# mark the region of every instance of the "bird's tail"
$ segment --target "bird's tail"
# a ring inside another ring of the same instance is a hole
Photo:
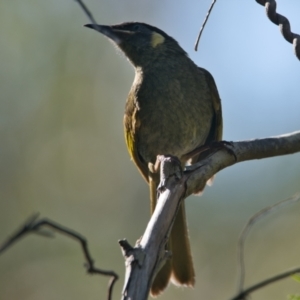
[[[170,239],[165,247],[172,252],[172,258],[166,261],[155,277],[151,287],[151,296],[158,296],[167,286],[170,280],[175,284],[181,286],[194,286],[195,280],[195,275],[192,258],[188,234],[184,202],[182,202],[177,215],[171,232]],[[157,188],[159,181],[159,176],[149,178],[151,209],[151,214],[154,211],[157,199]]]

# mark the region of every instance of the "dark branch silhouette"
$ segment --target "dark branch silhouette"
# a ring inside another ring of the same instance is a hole
[[[197,51],[198,49],[199,42],[202,34],[204,30],[206,24],[213,8],[217,0],[213,0],[211,4],[211,6],[210,6],[204,21],[201,27],[197,38],[195,43],[194,50]]]
[[[125,240],[119,241],[126,261],[126,273],[122,299],[136,299],[140,300],[147,299],[152,280],[157,271],[168,258],[170,254],[165,251],[165,246],[180,203],[187,197],[196,191],[203,190],[208,179],[221,170],[239,162],[295,153],[300,151],[300,131],[281,136],[247,141],[226,143],[221,147],[212,150],[210,155],[200,162],[192,166],[188,166],[184,172],[179,172],[176,166],[167,167],[163,164],[172,164],[172,160],[161,160],[161,172],[166,176],[160,176],[164,179],[159,186],[159,195],[158,203],[143,236],[137,243],[134,248]],[[78,233],[46,218],[38,220],[38,215],[34,215],[17,231],[0,246],[0,253],[4,252],[17,241],[29,233],[34,233],[53,238],[53,231],[46,231],[44,227],[48,227],[56,231],[74,239],[80,243],[86,262],[87,272],[91,274],[99,274],[111,277],[109,284],[107,299],[111,300],[113,287],[118,277],[116,272],[98,269],[94,266],[94,262],[89,252],[86,239]],[[286,40],[294,44],[296,55],[300,60],[299,49],[299,36],[291,32],[288,20],[284,17],[276,13],[276,1],[269,1],[255,0],[260,4],[266,6],[268,16],[273,23],[279,25]],[[265,286],[300,272],[300,268],[298,267],[267,279],[239,292],[232,300],[239,300],[244,299],[253,292]],[[94,25],[96,23],[95,19],[81,0],[76,0]],[[213,1],[203,25],[204,27],[212,8],[217,0]],[[163,170],[176,170],[176,172],[165,174]],[[271,207],[256,217],[266,214],[273,208]],[[203,28],[198,35],[200,39]],[[242,236],[243,241],[246,236]]]
[[[135,247],[127,246],[128,251],[125,256],[126,262],[126,279],[123,292],[123,299],[137,299],[142,300],[147,299],[151,282],[154,276],[161,265],[167,258],[164,246],[166,242],[176,216],[177,211],[181,201],[196,191],[203,190],[208,180],[219,171],[236,163],[254,159],[258,159],[300,152],[300,131],[294,133],[276,137],[247,141],[224,143],[227,146],[220,147],[215,150],[205,159],[194,165],[187,167],[185,171],[181,174],[176,166],[166,167],[163,163],[172,163],[172,160],[158,158],[161,162],[160,171],[167,170],[167,175],[162,177],[165,181],[160,183],[159,193],[160,195],[154,212],[149,222],[145,232],[142,238]],[[245,295],[259,288],[288,276],[284,273],[271,278],[256,285],[254,290],[253,288],[243,291],[241,295]],[[174,170],[174,172],[169,172],[169,170]]]
[[[35,214],[27,220],[23,226],[18,230],[0,246],[0,254],[2,253],[20,239],[30,233],[36,233],[46,237],[54,237],[54,231],[48,231],[44,230],[44,227],[49,227],[55,231],[56,231],[74,239],[80,243],[86,262],[85,266],[88,273],[91,274],[98,274],[111,277],[109,282],[107,299],[110,300],[112,299],[112,295],[113,287],[119,276],[114,271],[110,271],[99,269],[94,266],[94,261],[91,256],[88,247],[88,243],[85,237],[81,235],[73,230],[67,228],[51,220],[45,218],[38,220],[38,214]]]
[[[266,8],[266,13],[271,22],[272,22],[279,27],[282,34],[286,41],[294,45],[293,46],[296,57],[300,60],[300,35],[296,34],[291,31],[291,27],[288,19],[284,16],[276,12],[276,7],[277,5],[275,0],[256,0],[256,2]],[[213,0],[211,5],[204,20],[195,43],[194,50],[197,51],[199,42],[203,31],[207,22],[211,12],[217,0]]]
[[[292,204],[299,201],[300,199],[300,195],[298,192],[297,194],[284,200],[278,202],[273,205],[264,208],[252,216],[248,221],[243,229],[239,238],[238,247],[238,267],[239,273],[238,277],[237,292],[241,293],[244,287],[245,275],[245,270],[244,251],[244,247],[247,236],[251,229],[257,222],[271,213],[280,209],[284,207],[285,205]]]
[[[83,2],[84,1],[79,0],[75,0],[80,6],[84,12],[90,20],[92,24],[96,25],[97,23],[95,19],[90,11],[87,7]]]
[[[253,285],[246,289],[240,292],[239,294],[229,300],[246,300],[249,295],[253,292],[258,290],[266,286],[286,278],[296,274],[299,273],[300,273],[300,267],[298,267],[287,271],[271,277],[258,283]]]
[[[295,54],[300,61],[300,37],[299,35],[292,32],[291,29],[289,21],[286,17],[276,12],[276,1],[274,0],[256,0],[256,2],[263,6],[265,6],[266,10],[266,13],[271,22],[272,22],[276,25],[278,25],[282,34],[286,41],[287,41],[292,44],[293,44]]]

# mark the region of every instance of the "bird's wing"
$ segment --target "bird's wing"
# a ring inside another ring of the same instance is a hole
[[[221,100],[214,80],[212,75],[206,70],[202,68],[199,67],[199,69],[204,76],[205,76],[210,94],[213,107],[214,113],[210,130],[205,142],[204,145],[208,145],[213,142],[222,140],[223,126],[222,115]],[[197,162],[203,159],[207,156],[209,152],[205,151],[203,151],[198,155],[194,156],[191,160],[192,164]]]
[[[139,126],[140,126],[140,122],[138,112],[138,108],[133,105],[131,105],[126,107],[125,111],[124,120],[124,124],[125,138],[127,146],[127,148],[131,158],[134,162],[138,168],[144,179],[148,182],[149,180],[149,172],[147,164],[142,159],[137,149],[138,141],[137,131]]]
[[[206,144],[214,141],[221,141],[222,139],[223,129],[222,112],[221,101],[213,76],[206,70],[202,68],[199,68],[205,75],[211,95],[212,102],[214,110],[214,116],[210,132],[208,137],[206,141]]]

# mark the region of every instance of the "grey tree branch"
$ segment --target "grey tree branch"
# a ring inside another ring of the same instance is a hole
[[[187,168],[188,172],[185,173],[187,186],[186,197],[194,193],[194,191],[201,190],[205,187],[206,181],[219,171],[236,163],[250,160],[267,158],[277,156],[291,154],[298,152],[300,152],[300,131],[289,133],[290,134],[267,138],[236,142],[232,142],[226,147],[236,155],[234,157],[224,146],[224,149],[215,153],[199,163]]]
[[[142,238],[133,249],[126,244],[127,250],[122,246],[126,262],[126,273],[122,300],[136,299],[140,300],[147,299],[153,278],[159,269],[170,256],[170,254],[164,250],[171,229],[180,203],[183,199],[186,189],[184,181],[179,173],[180,168],[174,167],[174,160],[177,165],[178,159],[172,160],[172,156],[165,159],[161,159],[161,170],[164,170],[168,177],[165,177],[164,183],[159,187],[160,195],[155,210],[149,222]],[[171,169],[175,172],[170,173]]]
[[[147,299],[152,280],[157,271],[166,258],[168,254],[164,253],[164,247],[176,215],[177,210],[181,201],[194,192],[201,190],[205,187],[206,181],[219,171],[236,163],[248,160],[264,158],[295,153],[300,151],[300,131],[293,133],[275,137],[263,139],[258,139],[250,141],[233,142],[226,146],[220,148],[204,160],[190,167],[179,177],[178,170],[168,177],[164,175],[164,183],[160,185],[160,194],[156,208],[149,222],[143,237],[134,248],[126,246],[127,250],[123,248],[124,255],[126,260],[126,277],[123,292],[123,299],[137,299],[142,300]],[[262,287],[277,280],[269,279],[256,286]],[[169,170],[173,168],[167,168],[163,165],[170,162],[166,160],[161,163],[161,171],[164,169]],[[250,294],[246,291],[242,291],[240,295]],[[280,274],[274,279],[285,277]],[[251,288],[250,292],[256,290]],[[233,298],[236,299],[244,299],[242,298]]]

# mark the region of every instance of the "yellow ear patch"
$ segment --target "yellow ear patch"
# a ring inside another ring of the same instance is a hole
[[[151,44],[153,48],[157,47],[158,45],[163,43],[165,39],[162,35],[156,32],[153,32],[152,35],[151,40]]]

